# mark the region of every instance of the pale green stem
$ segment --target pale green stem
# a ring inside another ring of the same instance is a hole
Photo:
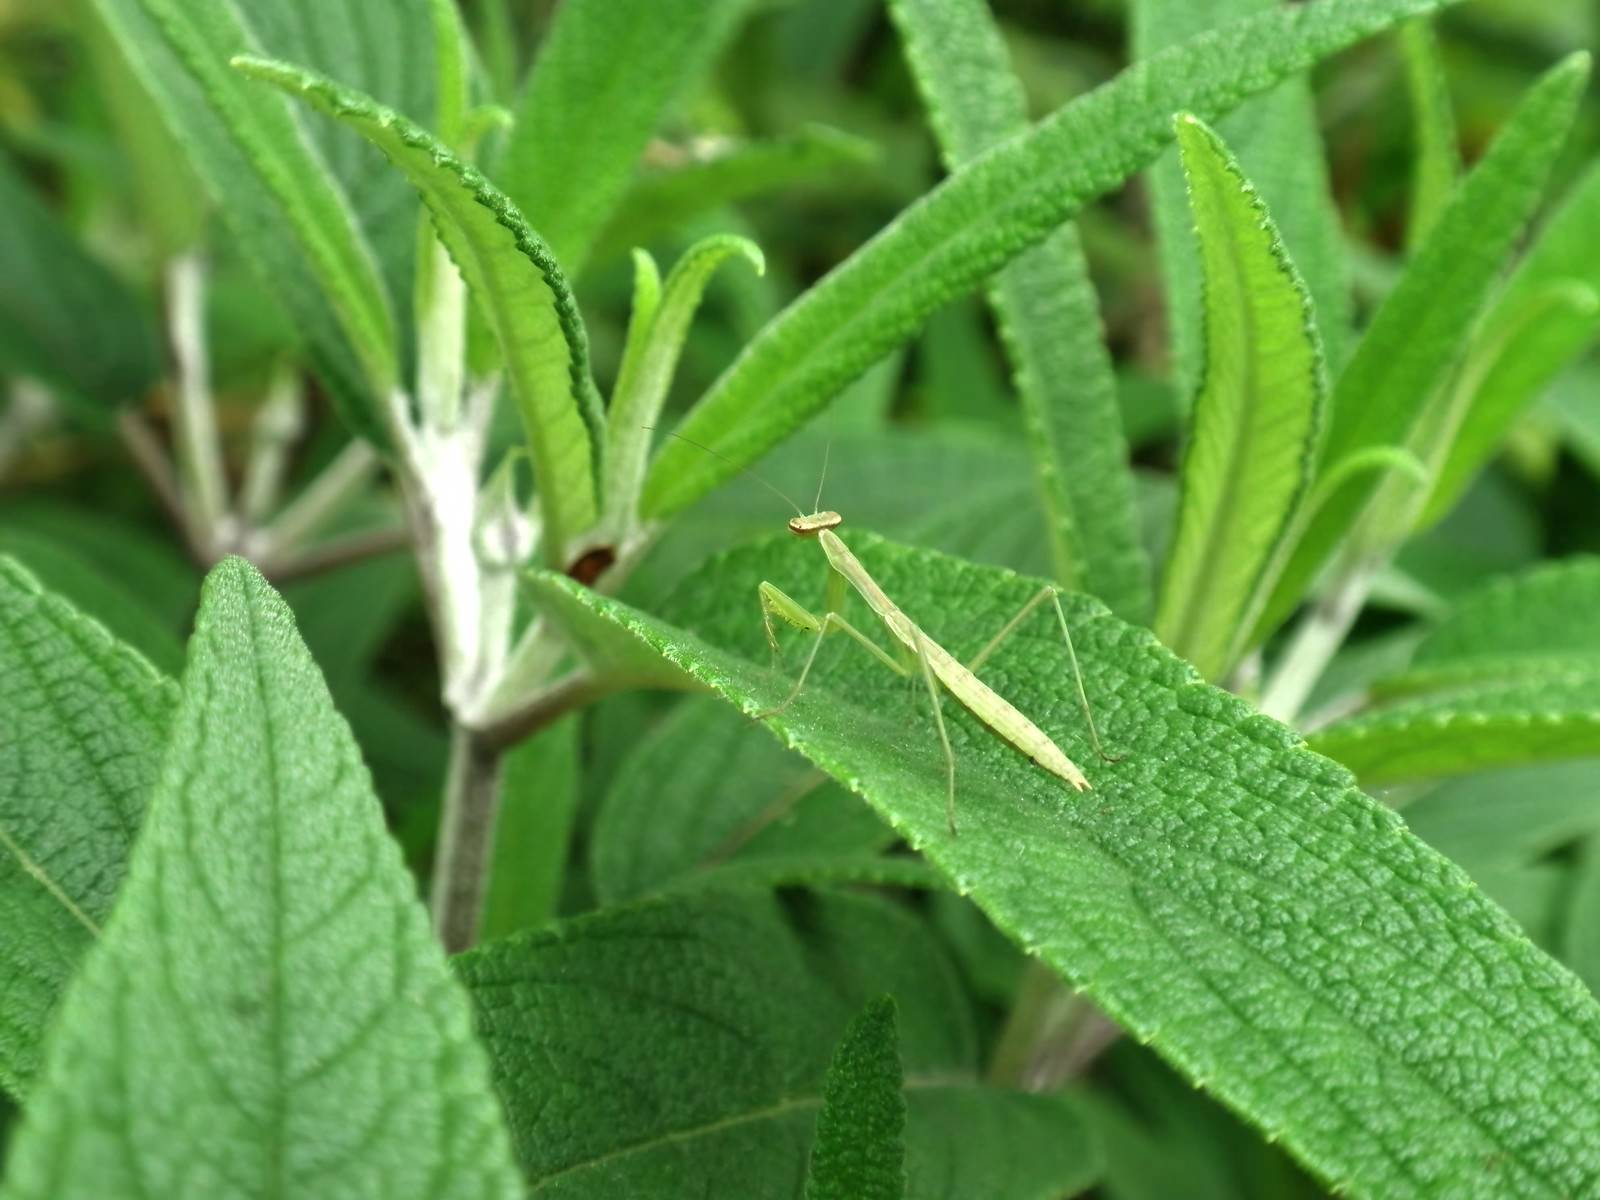
[[[205,333],[205,268],[197,253],[184,253],[173,259],[167,269],[168,330],[176,366],[176,449],[180,481],[191,517],[214,554],[228,540],[226,475],[210,380]]]
[[[265,543],[276,553],[299,548],[321,532],[357,498],[365,492],[378,475],[381,465],[378,455],[367,442],[355,438],[282,510],[263,532]]]
[[[1351,554],[1344,557],[1331,585],[1305,614],[1289,645],[1276,666],[1264,690],[1259,707],[1264,713],[1287,724],[1293,724],[1328,664],[1346,638],[1368,597],[1382,558],[1371,553]]]
[[[470,947],[476,937],[492,853],[494,827],[497,815],[502,751],[483,745],[472,732],[458,725],[453,731],[431,888],[432,909],[435,929],[447,952],[457,953]]]
[[[266,397],[254,421],[250,454],[240,495],[240,510],[245,521],[250,527],[258,526],[279,503],[290,449],[303,431],[305,415],[304,394],[299,373],[285,363],[275,371]]]

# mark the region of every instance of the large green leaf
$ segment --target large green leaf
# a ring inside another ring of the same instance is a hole
[[[0,747],[0,982],[0,1086],[18,1096],[29,1086],[37,1069],[45,1026],[78,962],[93,943],[111,907],[158,769],[177,690],[137,655],[62,600],[44,591],[15,561],[0,556]]]
[[[340,1195],[515,1197],[522,1193],[482,1051],[474,1042],[469,1007],[447,969],[350,737],[282,602],[248,564],[231,558],[208,578],[168,750],[116,907],[60,1007],[41,1076],[10,1152],[4,1197]]]
[[[843,637],[822,652],[810,687],[772,725],[785,740],[860,794],[999,926],[1179,1068],[1283,1144],[1324,1179],[1366,1196],[1579,1194],[1600,1184],[1600,1115],[1588,1101],[1600,1081],[1600,1007],[1452,865],[1408,834],[1396,815],[1356,791],[1348,771],[1306,750],[1297,735],[1201,680],[1148,634],[1116,619],[1088,599],[1066,598],[1087,693],[1113,764],[1095,758],[1057,628],[1042,614],[1013,634],[984,668],[983,677],[1083,765],[1095,790],[1077,795],[950,703],[944,707],[957,760],[958,837],[946,831],[944,762],[928,714],[901,681]],[[534,585],[548,613],[613,623],[753,714],[781,702],[790,688],[788,672],[767,669],[764,631],[750,611],[758,582],[768,579],[804,603],[819,597],[815,559],[786,537],[722,556],[679,589],[667,622],[545,574]],[[970,657],[1038,588],[1040,583],[855,534],[851,544],[881,586],[958,658]]]
[[[906,1115],[893,997],[881,997],[871,1002],[847,1029],[827,1073],[805,1187],[805,1200],[902,1200],[906,1185],[903,1137]]]
[[[1317,749],[1342,761],[1369,783],[1379,783],[1600,753],[1600,632],[1592,616],[1600,600],[1600,559],[1582,558],[1548,565],[1486,586],[1467,598],[1418,648],[1410,670],[1373,684],[1376,706],[1327,727],[1312,737]]]
[[[1311,300],[1262,201],[1218,137],[1198,120],[1180,117],[1177,135],[1199,242],[1204,279],[1204,376],[1195,402],[1183,465],[1177,529],[1164,572],[1155,628],[1162,641],[1192,663],[1204,678],[1215,681],[1233,666],[1273,583],[1272,574],[1312,475],[1323,416],[1325,376]]]
[[[544,236],[570,274],[580,272],[593,242],[626,189],[642,153],[670,103],[701,79],[749,4],[749,0],[567,0],[559,8],[519,102],[501,173],[508,192]]]
[[[989,293],[1013,369],[1041,493],[1048,513],[1056,576],[1067,586],[1097,594],[1115,611],[1132,620],[1145,619],[1150,603],[1150,566],[1139,536],[1132,478],[1118,410],[1116,384],[1097,301],[1075,227],[1069,222],[996,276]],[[982,0],[896,0],[889,5],[947,165],[955,171],[1028,127],[1026,102],[997,27]]]
[[[587,336],[573,295],[550,250],[503,193],[425,130],[389,109],[318,74],[287,63],[240,57],[233,64],[246,75],[271,83],[353,128],[380,148],[414,186],[432,213],[437,231],[494,332],[533,454],[543,522],[542,548],[546,562],[563,567],[574,538],[588,531],[598,516],[597,469],[603,438],[603,418],[589,368]]]
[[[931,312],[965,293],[1154,157],[1171,138],[1171,117],[1182,109],[1213,119],[1257,91],[1406,16],[1432,11],[1450,0],[1326,0],[1277,10],[1156,55],[1061,109],[1025,134],[992,149],[929,193],[765,327],[687,416],[681,433],[722,453],[716,460],[681,442],[667,443],[653,466],[645,493],[644,514],[661,519],[678,511],[778,442],[824,405],[840,388],[917,330]]]
[[[385,18],[386,37],[365,36],[361,0],[272,0],[252,7],[248,26],[231,0],[89,0],[207,189],[263,285],[273,290],[310,346],[350,418],[367,436],[386,436],[381,407],[402,376],[391,294],[348,194],[384,174],[330,141],[316,147],[287,101],[265,95],[228,68],[232,55],[277,48],[259,34],[264,29],[283,42],[288,53],[302,53],[358,86],[371,81],[398,103],[415,102],[417,90],[393,91],[395,79],[421,79],[432,96],[432,47],[409,47],[418,28],[432,37],[424,0],[404,0],[405,9]],[[385,225],[392,180],[372,193],[372,224]],[[342,161],[349,175],[341,182],[325,164],[331,156]],[[404,238],[409,248],[414,226],[401,209]]]
[[[532,1194],[543,1200],[669,1200],[704,1195],[752,1200],[791,1200],[800,1193],[828,1059],[851,1017],[871,998],[888,993],[898,1001],[908,1109],[906,1163],[912,1200],[991,1194],[1013,1200],[1054,1200],[1092,1183],[1097,1163],[1072,1108],[1060,1099],[985,1089],[972,1084],[976,1052],[968,1002],[928,930],[898,907],[874,897],[739,890],[603,910],[546,932],[503,940],[466,953],[455,961],[474,998]]]
[[[1600,324],[1600,267],[1591,251],[1600,232],[1600,166],[1591,168],[1546,225],[1474,337],[1475,351],[1456,386],[1474,389],[1474,393],[1461,399],[1462,423],[1445,459],[1423,517],[1425,523],[1439,518],[1454,504],[1478,470],[1500,446],[1515,419],[1570,361],[1593,343]]]
[[[1499,868],[1517,868],[1536,864],[1575,842],[1600,832],[1600,762],[1582,760],[1477,772],[1446,781],[1403,806],[1407,825],[1421,838],[1477,876]]]
[[[1343,359],[1351,322],[1350,285],[1340,218],[1333,201],[1310,81],[1303,77],[1286,80],[1268,94],[1243,105],[1220,122],[1217,128],[1274,215],[1287,246],[1308,287],[1329,361],[1337,365]],[[1151,196],[1164,276],[1176,384],[1185,400],[1201,385],[1204,347],[1202,273],[1183,176],[1176,154],[1169,152],[1150,171]],[[1211,30],[1282,7],[1278,0],[1135,0],[1130,6],[1131,35],[1136,57],[1145,58]]]
[[[1588,56],[1580,53],[1550,71],[1530,91],[1446,209],[1379,310],[1335,388],[1332,415],[1317,484],[1338,478],[1351,462],[1381,447],[1403,447],[1434,463],[1453,423],[1436,401],[1461,355],[1466,339],[1504,265],[1508,250],[1539,202],[1550,169],[1566,137],[1588,76]],[[1296,604],[1332,552],[1362,516],[1393,472],[1362,471],[1343,479],[1317,507],[1284,572],[1256,630],[1261,637],[1275,628]],[[1402,487],[1397,512],[1383,515],[1387,521],[1401,520],[1411,504]],[[1394,538],[1405,530],[1383,528],[1373,536]]]
[[[139,400],[161,370],[153,321],[132,291],[93,257],[21,179],[5,154],[0,153],[0,221],[6,232],[0,239],[0,371],[32,376],[81,405],[104,408]]]
[[[610,904],[698,878],[712,883],[727,864],[762,865],[769,871],[831,863],[866,871],[895,836],[875,815],[799,756],[767,738],[750,738],[749,721],[712,696],[687,698],[623,759],[597,814],[589,843],[593,882],[600,899]]]

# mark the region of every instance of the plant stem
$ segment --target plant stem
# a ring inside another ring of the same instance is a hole
[[[411,545],[410,531],[402,527],[381,527],[330,539],[298,554],[275,560],[270,558],[259,564],[264,574],[277,585],[316,575],[372,558],[402,551]]]
[[[1031,959],[1019,984],[1017,997],[999,1040],[987,1074],[988,1083],[1039,1092],[1055,1090],[1072,1077],[1082,1074],[1100,1053],[1121,1036],[1121,1029],[1085,998],[1073,992],[1045,964]]]
[[[498,811],[501,750],[484,743],[475,733],[457,725],[452,732],[449,763],[432,880],[431,899],[435,929],[449,954],[468,949],[476,938],[492,850],[494,828]]]
[[[191,516],[209,551],[208,556],[214,555],[227,536],[226,525],[228,498],[223,456],[210,383],[205,334],[205,269],[198,255],[192,252],[176,256],[167,268],[168,330],[176,365],[176,448],[180,478]]]
[[[290,447],[303,431],[305,410],[303,390],[298,372],[284,363],[275,371],[267,396],[254,422],[251,450],[240,495],[239,507],[244,521],[253,527],[263,521],[279,502]]]
[[[381,464],[376,452],[364,441],[354,438],[284,510],[263,532],[267,551],[275,553],[299,547],[318,533],[377,477]]]
[[[117,426],[119,434],[134,463],[181,536],[193,561],[202,566],[210,566],[209,550],[191,514],[178,482],[175,470],[165,449],[142,415],[131,408],[119,414]]]
[[[55,414],[55,400],[46,388],[31,379],[19,378],[11,383],[9,403],[0,419],[0,477],[20,457],[29,440],[52,421]]]
[[[1331,585],[1306,614],[1266,686],[1259,706],[1265,714],[1292,725],[1333,655],[1343,643],[1365,603],[1377,574],[1381,556],[1363,552],[1346,556]]]

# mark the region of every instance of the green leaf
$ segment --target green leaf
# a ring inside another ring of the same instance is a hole
[[[1409,829],[1477,877],[1496,869],[1524,867],[1535,864],[1575,842],[1600,831],[1600,806],[1594,802],[1600,791],[1600,763],[1577,761],[1479,772],[1446,781],[1404,806],[1403,814]]]
[[[1459,393],[1450,404],[1462,417],[1445,456],[1417,525],[1425,527],[1443,518],[1461,497],[1478,472],[1501,446],[1516,420],[1557,375],[1593,343],[1600,328],[1600,294],[1584,283],[1564,279],[1530,295],[1511,311],[1496,310],[1486,322],[1471,355],[1451,387]]]
[[[685,1195],[787,1200],[801,1194],[808,1148],[829,1056],[849,1021],[870,998],[887,993],[898,1000],[909,1118],[906,1163],[913,1200],[997,1194],[1011,1200],[1052,1200],[1092,1183],[1098,1163],[1071,1106],[1057,1098],[1003,1092],[972,1085],[976,1048],[968,1005],[950,965],[923,924],[880,898],[829,893],[715,892],[604,910],[546,932],[509,938],[468,952],[454,960],[477,1005],[480,1032],[490,1051],[528,1182],[540,1200],[678,1200]]]
[[[239,57],[233,64],[242,72],[304,99],[320,111],[351,126],[379,147],[419,192],[433,216],[440,237],[494,331],[532,451],[539,491],[544,559],[562,567],[575,538],[589,530],[597,516],[596,476],[604,422],[589,368],[587,338],[574,296],[552,253],[506,196],[426,131],[391,110],[320,75],[283,62]]]
[[[1351,323],[1350,286],[1343,233],[1331,190],[1310,81],[1302,77],[1287,80],[1260,98],[1243,105],[1218,124],[1218,130],[1276,218],[1287,248],[1301,271],[1314,302],[1321,337],[1331,364],[1342,363]],[[1151,196],[1164,277],[1176,386],[1186,401],[1200,385],[1203,366],[1203,282],[1184,178],[1176,154],[1168,153],[1150,171]],[[1281,7],[1277,0],[1137,0],[1129,6],[1135,57],[1143,59],[1207,32]],[[1197,111],[1203,120],[1212,118],[1188,103],[1172,110]]]
[[[1600,320],[1595,299],[1600,293],[1600,266],[1590,251],[1600,233],[1600,167],[1594,167],[1582,178],[1545,226],[1474,338],[1475,353],[1462,373],[1463,381],[1477,390],[1463,405],[1466,412],[1423,517],[1424,524],[1441,517],[1458,498],[1466,484],[1501,443],[1517,415],[1578,353],[1593,343]]]
[[[1600,639],[1591,616],[1600,599],[1600,559],[1581,558],[1550,565],[1488,585],[1465,599],[1418,649],[1410,670],[1373,685],[1377,706],[1319,731],[1312,739],[1314,747],[1344,763],[1372,784],[1600,753]]]
[[[751,3],[743,0],[566,0],[557,11],[516,109],[516,119],[500,173],[512,198],[540,231],[571,275],[580,273],[592,245],[626,189],[640,157],[671,103],[699,82]]]
[[[177,690],[134,652],[114,640],[103,627],[46,591],[16,561],[0,556],[0,745],[0,1010],[0,1086],[18,1097],[30,1086],[38,1068],[44,1030],[77,963],[92,944],[110,910],[159,765]]]
[[[1405,23],[1398,32],[1412,108],[1413,148],[1413,177],[1406,236],[1409,249],[1421,246],[1448,204],[1463,169],[1449,89],[1432,23],[1425,18]]]
[[[1426,461],[1434,461],[1449,423],[1434,401],[1459,359],[1469,332],[1502,269],[1510,247],[1538,203],[1553,162],[1565,138],[1588,76],[1588,55],[1578,53],[1547,73],[1529,92],[1451,202],[1379,310],[1335,388],[1332,417],[1319,469],[1319,482],[1340,469],[1343,462],[1376,446],[1406,447]],[[1273,630],[1299,600],[1331,553],[1357,522],[1387,482],[1406,508],[1414,486],[1393,487],[1392,477],[1362,474],[1342,485],[1312,516],[1256,629],[1256,640]]]
[[[230,558],[208,577],[165,761],[115,909],[62,1003],[41,1077],[11,1148],[3,1195],[9,1200],[44,1196],[382,1194],[386,1196],[520,1196],[522,1192],[465,999],[452,981],[352,742],[282,602],[250,566]]]
[[[25,184],[6,155],[0,153],[0,222],[7,232],[0,239],[0,371],[32,376],[93,412],[139,400],[161,371],[154,326],[146,309],[126,285],[86,252],[75,237]]]
[[[805,1200],[903,1200],[906,1185],[904,1132],[908,1110],[902,1090],[903,1074],[898,1052],[895,1003],[891,996],[874,999],[847,1029],[827,1072],[805,1186]]]
[[[1203,263],[1205,316],[1204,378],[1195,401],[1182,471],[1178,526],[1163,575],[1155,629],[1163,641],[1211,681],[1233,668],[1272,585],[1274,573],[1313,474],[1327,388],[1311,300],[1262,200],[1216,134],[1195,118],[1179,117],[1176,130]]]
[[[646,516],[664,519],[685,507],[791,433],[852,379],[913,334],[933,311],[961,295],[1152,159],[1171,138],[1171,116],[1182,108],[1213,118],[1255,92],[1406,16],[1434,10],[1449,0],[1337,0],[1277,10],[1155,56],[1061,109],[1025,134],[995,148],[930,192],[765,327],[688,415],[680,432],[726,456],[718,461],[676,441],[665,446],[652,467],[643,505]]]
[[[818,186],[846,179],[874,162],[878,153],[873,143],[825,125],[808,124],[796,132],[764,140],[723,142],[679,165],[644,169],[623,197],[596,242],[595,257],[600,260],[676,232],[717,209],[762,194],[799,186]]]
[[[543,925],[557,915],[579,795],[579,730],[576,716],[555,723],[517,746],[506,755],[502,765],[500,796],[491,863],[478,939],[484,941]]]
[[[743,236],[715,235],[696,242],[675,264],[658,296],[654,295],[653,260],[647,270],[641,266],[635,289],[635,311],[639,316],[630,324],[628,344],[611,402],[605,491],[608,520],[613,536],[620,539],[629,534],[643,482],[651,435],[667,397],[687,335],[705,289],[720,264],[739,255],[760,275],[766,267],[760,248]]]
[[[0,553],[16,559],[47,588],[105,626],[112,636],[148,659],[159,671],[175,676],[183,667],[183,649],[175,625],[168,624],[139,589],[80,549],[23,527],[9,526],[0,530]]]
[[[1586,843],[1574,872],[1565,910],[1562,932],[1562,957],[1595,993],[1600,993],[1600,838],[1591,836]]]
[[[1028,450],[1021,440],[969,425],[944,424],[923,429],[900,425],[874,432],[854,433],[835,430],[832,409],[828,421],[798,433],[761,462],[761,476],[791,496],[814,496],[824,456],[830,460],[823,502],[856,523],[901,540],[978,561],[1032,573],[1051,573],[1047,526],[1039,503]],[[743,480],[709,495],[670,527],[629,580],[623,594],[642,603],[653,602],[714,553],[782,527],[788,515],[781,502],[752,481]]]
[[[1600,1007],[1447,862],[1406,832],[1396,815],[1357,792],[1348,773],[1236,698],[1205,684],[1150,636],[1079,597],[1064,597],[1086,689],[1113,764],[1095,759],[1057,628],[1042,615],[1016,631],[984,667],[984,678],[1084,766],[1095,790],[1074,794],[952,704],[944,706],[957,761],[958,837],[945,831],[945,765],[928,715],[898,679],[845,638],[824,649],[807,689],[771,727],[835,778],[847,782],[1001,928],[1180,1069],[1284,1145],[1323,1179],[1353,1193],[1403,1196],[1482,1191],[1485,1156],[1498,1156],[1493,1194],[1582,1193],[1600,1183],[1600,1116],[1587,1101],[1600,1076]],[[817,562],[786,538],[723,556],[678,589],[668,623],[547,573],[534,586],[545,607],[585,608],[666,655],[750,714],[782,702],[792,673],[766,669],[765,635],[751,611],[758,582],[767,579],[804,603],[817,596]],[[856,535],[848,540],[879,585],[959,659],[969,657],[1037,591],[1041,583]]]
[[[1122,435],[1115,380],[1098,304],[1075,227],[1068,223],[1018,258],[996,277],[988,291],[1013,370],[1040,489],[1048,514],[1056,577],[1066,586],[1098,594],[1113,610],[1133,620],[1145,619],[1150,605],[1150,565],[1139,537],[1128,451]],[[957,171],[996,145],[1025,132],[1029,125],[1025,98],[997,28],[982,0],[896,0],[889,6],[948,168]]]
[[[229,58],[243,52],[271,52],[319,65],[358,86],[369,84],[395,102],[433,111],[433,50],[425,0],[407,0],[384,20],[389,37],[364,36],[360,0],[268,0],[250,5],[249,25],[226,0],[90,0],[205,186],[263,286],[272,289],[306,339],[348,418],[362,434],[380,441],[388,437],[383,407],[400,378],[400,354],[392,307],[410,288],[413,222],[394,218],[407,202],[402,183],[374,166],[375,153],[346,131],[303,131],[288,102],[266,97],[228,68]]]
[[[633,898],[701,876],[709,885],[721,877],[717,869],[733,863],[778,871],[802,861],[813,867],[832,861],[867,866],[895,837],[874,814],[799,757],[768,738],[752,737],[750,723],[716,698],[694,697],[684,700],[624,758],[598,811],[590,843],[592,875],[598,896],[607,904]]]
[[[156,261],[163,262],[197,246],[204,234],[208,210],[204,190],[185,159],[183,152],[91,5],[77,5],[77,33],[104,106],[113,125],[117,141],[131,169],[137,215],[149,233]]]

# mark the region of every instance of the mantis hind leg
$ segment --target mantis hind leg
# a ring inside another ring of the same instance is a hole
[[[1108,754],[1104,749],[1095,724],[1067,620],[1060,599],[1060,589],[1053,586],[1046,586],[1027,602],[966,666],[974,672],[1020,625],[1032,611],[1048,598],[1053,604],[1068,653],[1080,705],[1095,751],[1103,761],[1118,762],[1124,756]]]

